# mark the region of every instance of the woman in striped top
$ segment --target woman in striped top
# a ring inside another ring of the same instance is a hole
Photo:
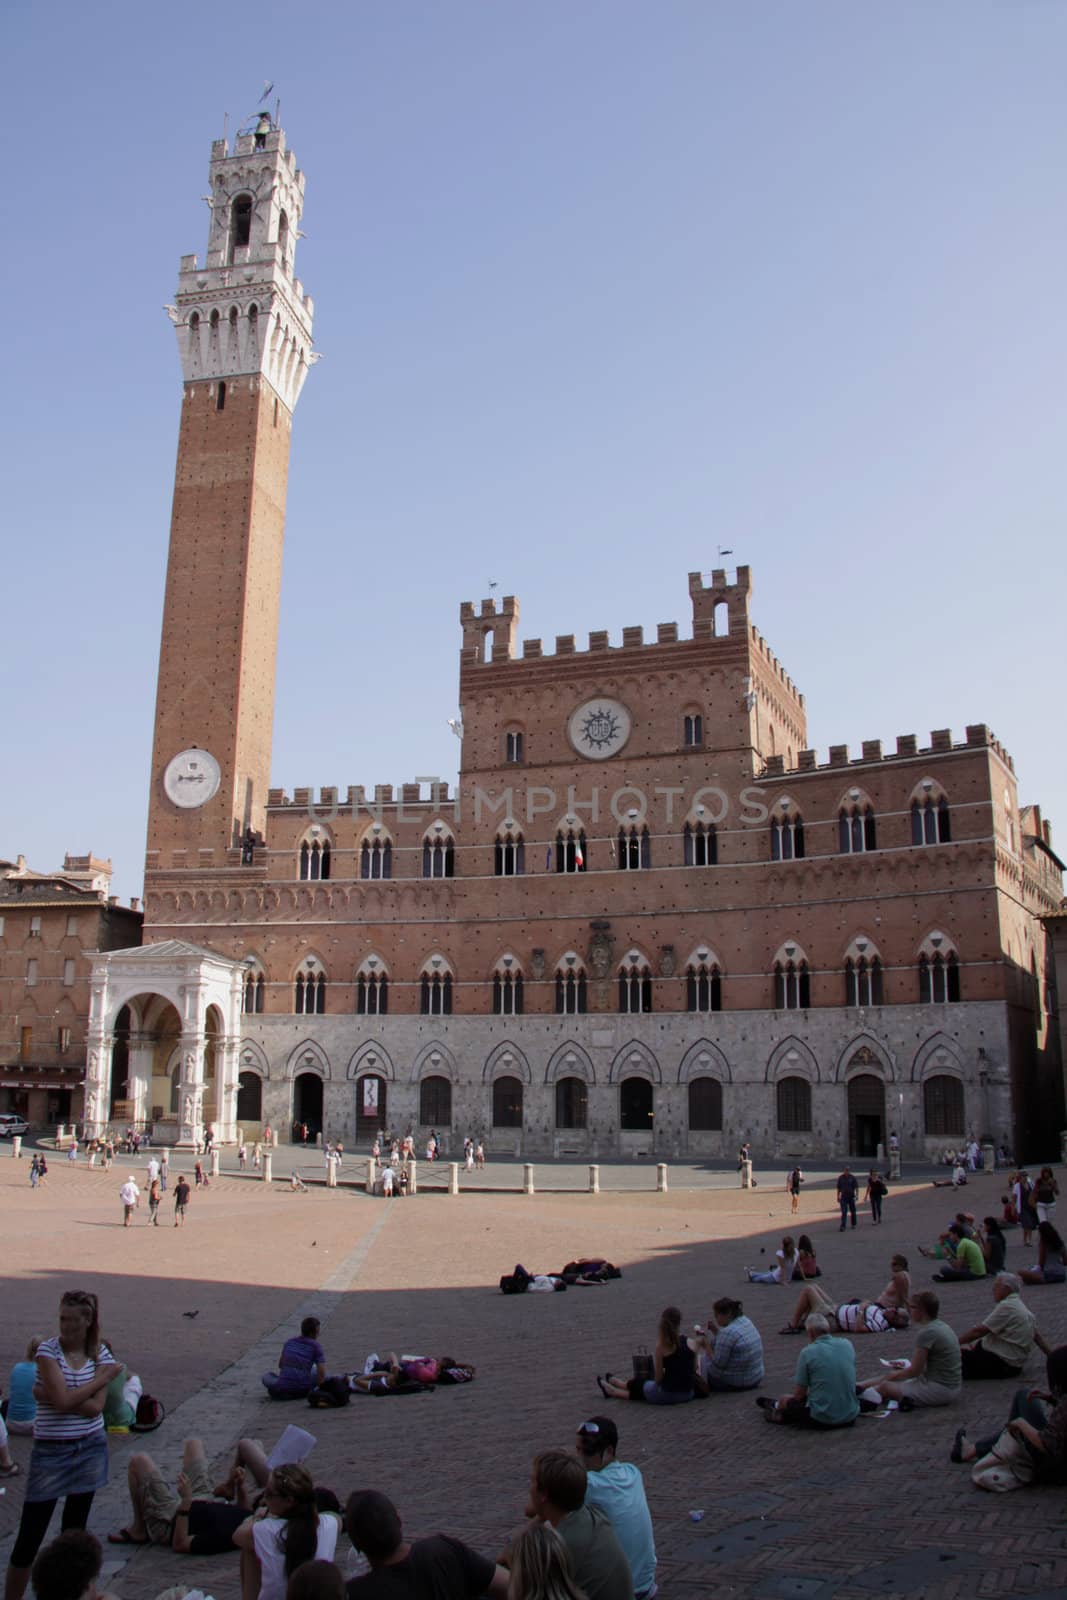
[[[62,1529],[85,1528],[95,1492],[106,1484],[108,1468],[106,1435],[102,1415],[108,1385],[121,1368],[100,1336],[98,1298],[87,1291],[68,1291],[62,1296],[59,1311],[59,1336],[42,1342],[37,1351],[36,1412],[33,1447],[21,1520],[6,1576],[4,1600],[23,1600],[33,1562],[43,1541],[57,1501],[64,1498]]]

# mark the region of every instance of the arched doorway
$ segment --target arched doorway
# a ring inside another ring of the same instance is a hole
[[[620,1126],[622,1130],[630,1132],[647,1132],[651,1130],[654,1116],[653,1105],[653,1087],[650,1081],[641,1077],[630,1077],[622,1081],[619,1092]]]
[[[306,1124],[308,1131],[307,1144],[312,1145],[323,1130],[323,1080],[318,1074],[311,1072],[302,1072],[294,1080],[293,1111],[293,1143],[301,1142],[295,1132],[296,1126]]]
[[[523,1086],[520,1080],[512,1076],[502,1076],[493,1082],[493,1127],[523,1128]]]
[[[885,1097],[883,1080],[871,1074],[860,1074],[850,1079],[847,1088],[848,1122],[848,1149],[851,1154],[865,1159],[877,1157],[878,1145],[885,1145]]]
[[[358,1079],[356,1087],[356,1130],[357,1140],[366,1140],[370,1142],[385,1131],[387,1111],[387,1081],[379,1074],[366,1074]]]
[[[258,1073],[243,1070],[239,1075],[236,1115],[238,1123],[246,1127],[250,1124],[260,1124],[262,1120],[262,1081]]]
[[[130,1008],[128,1004],[120,1009],[115,1020],[111,1053],[111,1088],[109,1108],[109,1117],[124,1121],[127,1115],[126,1104],[130,1098],[128,1088],[129,1066],[129,1051],[131,1020]],[[115,1109],[121,1104],[122,1109]]]

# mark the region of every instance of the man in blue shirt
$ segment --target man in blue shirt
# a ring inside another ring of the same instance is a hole
[[[854,1348],[849,1340],[831,1336],[828,1318],[821,1314],[808,1315],[805,1327],[809,1342],[797,1361],[794,1392],[777,1400],[764,1396],[756,1402],[764,1409],[766,1421],[817,1428],[834,1428],[852,1425],[859,1413],[859,1404],[856,1393],[856,1368]]]
[[[616,1461],[618,1434],[615,1422],[606,1416],[596,1416],[580,1425],[577,1434],[577,1452],[587,1471],[585,1504],[600,1508],[610,1520],[631,1568],[635,1600],[650,1600],[656,1593],[656,1555],[652,1524],[640,1470],[635,1465]]]

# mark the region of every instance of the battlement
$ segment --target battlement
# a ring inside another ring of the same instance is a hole
[[[749,603],[752,590],[750,569],[747,565],[736,568],[736,581],[732,585],[727,582],[725,569],[712,569],[710,584],[705,584],[703,575],[700,571],[688,573],[688,586],[692,605],[695,637],[697,622],[711,622],[713,636],[718,637],[734,631],[744,633],[749,623]]]
[[[460,619],[463,630],[461,662],[481,663],[496,662],[513,659],[520,612],[519,604],[515,596],[503,596],[499,611],[494,598],[482,599],[478,612],[470,601],[461,602]]]
[[[753,650],[791,696],[795,698],[802,707],[804,704],[804,696],[797,688],[754,624],[750,624],[749,629]]]
[[[454,804],[447,780],[434,778],[400,784],[398,791],[392,784],[375,784],[368,798],[367,786],[360,784],[347,785],[343,799],[337,786],[321,786],[317,793],[313,786],[295,786],[291,795],[282,787],[269,788],[267,806],[269,811],[292,810],[321,814],[323,821],[339,813],[355,814],[361,810],[378,814],[385,807],[404,807],[420,805],[431,809]]]
[[[882,740],[863,740],[861,756],[851,758],[848,744],[829,746],[827,762],[819,763],[817,750],[809,749],[798,751],[795,767],[787,768],[782,754],[767,757],[762,773],[764,777],[786,776],[789,772],[804,773],[917,758],[926,755],[950,754],[977,748],[991,748],[1014,775],[1014,768],[1012,757],[984,724],[967,725],[965,741],[953,742],[951,730],[943,729],[932,731],[929,745],[920,747],[915,734],[897,736],[895,752],[883,753]]]

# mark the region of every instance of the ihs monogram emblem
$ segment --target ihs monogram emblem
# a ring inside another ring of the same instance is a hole
[[[587,759],[604,760],[619,752],[628,741],[631,730],[631,717],[626,708],[618,701],[604,696],[582,703],[572,714],[568,723],[568,735],[574,748]]]
[[[620,726],[618,717],[607,706],[599,705],[586,716],[581,725],[581,740],[594,750],[604,750],[609,748],[617,741]]]

